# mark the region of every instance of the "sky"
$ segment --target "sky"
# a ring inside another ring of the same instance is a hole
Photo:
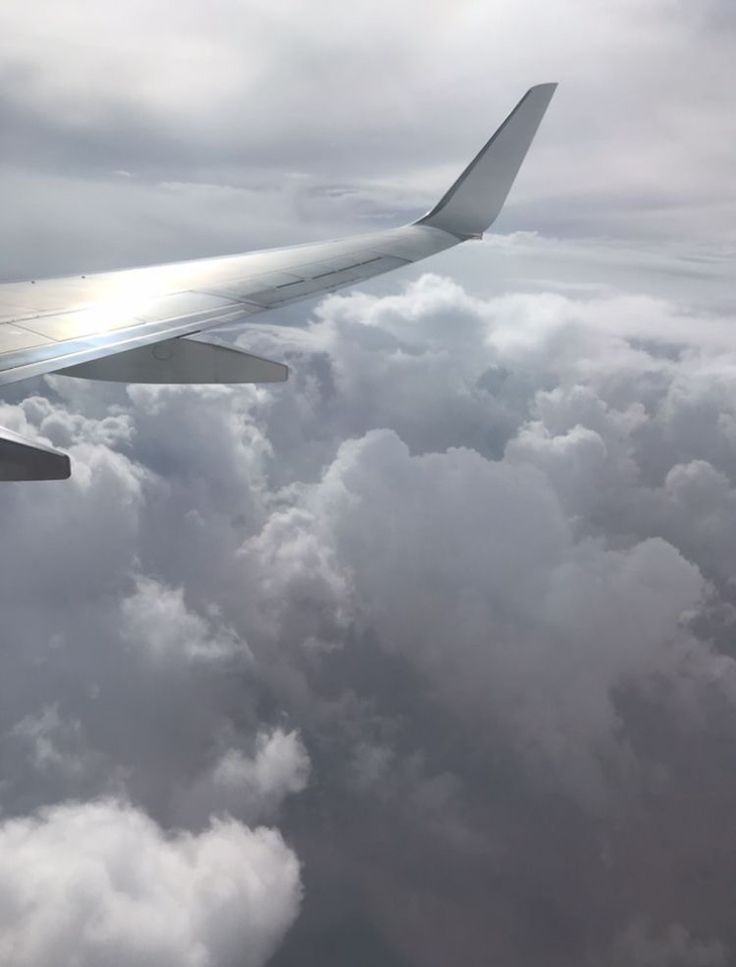
[[[428,209],[532,83],[561,83],[494,233],[385,278],[227,332],[240,347],[290,364],[285,386],[127,387],[49,376],[2,389],[0,425],[71,452],[71,481],[2,485],[0,506],[0,962],[25,967],[75,962],[80,967],[248,967],[501,965],[515,967],[726,967],[734,961],[736,676],[736,300],[733,287],[736,16],[727,0],[581,0],[300,4],[294,0],[28,4],[5,0],[0,9],[0,195],[3,223],[2,280],[133,265],[326,238],[404,223]]]

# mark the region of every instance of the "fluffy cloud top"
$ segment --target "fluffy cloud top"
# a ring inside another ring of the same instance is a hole
[[[305,962],[351,959],[357,941],[374,961],[486,963],[490,944],[508,964],[574,967],[671,957],[717,965],[736,945],[730,924],[729,818],[735,793],[726,762],[734,731],[733,509],[736,504],[735,361],[729,312],[606,287],[489,294],[430,273],[382,295],[360,293],[327,299],[301,330],[260,324],[237,337],[253,351],[289,360],[293,377],[283,388],[100,387],[55,377],[4,404],[0,420],[73,449],[78,473],[67,486],[36,490],[13,484],[1,493],[6,532],[17,553],[2,563],[4,634],[0,682],[4,810],[7,828],[45,829],[58,809],[105,809],[131,816],[108,797],[127,797],[140,806],[133,814],[169,850],[259,821],[280,827],[305,865],[305,911],[273,959],[277,967]],[[550,245],[524,237],[507,243],[545,262]],[[212,965],[228,964],[229,951],[214,951]],[[54,807],[71,796],[87,803]]]
[[[29,277],[286,243],[397,222],[425,211],[530,83],[558,79],[562,85],[497,228],[519,230],[406,271],[407,285],[387,281],[279,317],[304,328],[270,326],[269,316],[237,337],[246,349],[290,361],[292,379],[282,388],[107,387],[56,377],[4,390],[0,424],[72,451],[76,474],[64,484],[8,485],[0,490],[0,759],[0,959],[23,967],[181,964],[187,967],[328,967],[332,963],[481,967],[492,957],[512,967],[724,966],[736,951],[732,757],[735,729],[736,360],[730,251],[734,224],[732,79],[734,23],[731,1],[476,3],[333,3],[306,13],[295,2],[208,5],[49,3],[33,13],[19,0],[2,4],[0,203],[7,248],[2,276]],[[298,857],[304,862],[305,906],[293,929],[301,892]],[[657,241],[649,250],[609,240],[635,237]]]
[[[5,821],[0,827],[0,960],[22,967],[45,967],[62,962],[87,967],[113,963],[125,967],[154,963],[167,967],[262,967],[297,914],[301,893],[298,861],[276,832],[263,828],[251,830],[231,820],[220,820],[198,835],[179,833],[167,835],[139,810],[112,800],[50,807],[31,817]]]

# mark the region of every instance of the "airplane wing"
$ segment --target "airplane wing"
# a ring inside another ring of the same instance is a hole
[[[434,208],[415,223],[395,229],[333,241],[105,273],[0,284],[0,386],[42,374],[57,373],[91,379],[160,383],[267,382],[285,380],[287,367],[229,347],[208,343],[201,333],[300,300],[346,287],[417,261],[484,233],[498,214],[554,92],[554,83],[533,87]],[[0,428],[0,480],[63,479],[71,474],[68,456]]]

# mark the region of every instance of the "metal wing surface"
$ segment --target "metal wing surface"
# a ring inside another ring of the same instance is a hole
[[[211,259],[197,260],[87,276],[9,283],[0,286],[0,385],[13,382],[126,350],[219,326],[289,303],[354,284],[428,256],[457,243],[458,239],[440,230],[426,226],[408,226],[400,229],[342,240]]]

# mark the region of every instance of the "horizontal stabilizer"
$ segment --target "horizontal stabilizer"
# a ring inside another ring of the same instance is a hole
[[[70,459],[66,454],[37,443],[32,443],[10,430],[0,427],[0,481],[21,481],[66,479],[70,477],[71,471]]]
[[[59,374],[87,379],[131,383],[176,384],[221,384],[282,382],[288,378],[288,366],[244,352],[235,347],[188,337],[180,337],[129,350],[59,370]]]
[[[496,132],[432,210],[416,223],[440,229],[462,238],[481,236],[499,214],[557,86],[551,83],[532,87]]]

